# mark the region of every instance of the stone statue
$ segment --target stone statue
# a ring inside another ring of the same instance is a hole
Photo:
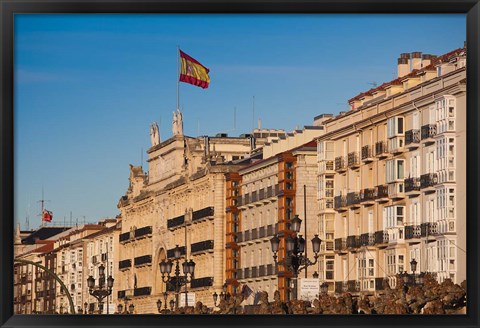
[[[151,142],[152,146],[155,146],[159,144],[160,142],[159,130],[158,126],[156,122],[153,122],[150,126],[150,134]]]
[[[182,114],[178,108],[175,112],[173,112],[172,131],[174,136],[177,135],[183,135],[183,121]]]

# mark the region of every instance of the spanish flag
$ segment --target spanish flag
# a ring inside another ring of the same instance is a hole
[[[204,88],[208,88],[210,81],[209,73],[209,69],[204,66],[196,60],[180,50],[180,66],[180,81],[195,85]]]

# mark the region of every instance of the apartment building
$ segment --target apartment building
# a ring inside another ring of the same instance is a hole
[[[163,292],[169,291],[167,302],[176,298],[173,284],[163,282],[159,267],[162,260],[174,260],[174,249],[178,244],[181,254],[179,262],[181,275],[183,275],[182,264],[185,260],[193,260],[196,264],[194,278],[187,286],[188,292],[195,295],[195,301],[200,301],[209,306],[213,306],[212,293],[220,291],[225,281],[225,173],[237,171],[239,165],[234,163],[248,155],[252,150],[262,146],[271,134],[284,135],[280,130],[269,131],[257,129],[262,138],[255,138],[250,135],[242,135],[238,137],[229,137],[225,134],[219,134],[214,137],[204,136],[195,138],[186,136],[179,130],[174,128],[174,136],[162,142],[156,137],[152,137],[152,146],[148,151],[148,171],[144,172],[142,167],[130,166],[129,187],[125,195],[121,197],[118,206],[121,212],[122,229],[119,238],[119,289],[117,293],[117,304],[126,300],[135,305],[135,313],[157,313],[156,301],[163,298]],[[175,271],[175,260],[172,275]]]
[[[461,48],[437,57],[420,53],[402,54],[398,61],[398,78],[360,94],[349,100],[350,110],[325,121],[325,134],[317,138],[318,164],[318,213],[325,240],[335,238],[334,247],[325,250],[320,278],[335,285],[335,291],[374,291],[382,289],[382,280],[387,277],[391,286],[395,285],[394,275],[405,271],[412,273],[410,261],[414,259],[418,262],[416,272],[433,272],[440,282],[449,277],[457,284],[466,279],[465,229],[466,217],[465,189],[466,179],[466,48]]]
[[[283,236],[292,232],[287,225],[296,214],[302,217],[306,223],[306,235],[302,233],[308,242],[319,231],[316,213],[316,174],[317,170],[316,155],[316,143],[314,139],[323,133],[323,126],[308,126],[301,130],[297,130],[279,139],[268,143],[242,167],[238,171],[227,174],[226,197],[227,210],[226,243],[226,275],[230,293],[239,292],[242,285],[246,285],[255,292],[266,290],[273,301],[274,291],[279,290],[282,298],[286,300],[291,290],[290,283],[294,275],[282,265],[275,266],[270,240],[276,234]],[[283,260],[287,254],[283,245],[279,253],[279,261]],[[318,267],[314,266],[307,270],[310,279]],[[246,305],[254,303],[253,295],[244,301]],[[307,245],[307,251],[313,259],[312,245]],[[305,213],[308,220],[304,219]]]

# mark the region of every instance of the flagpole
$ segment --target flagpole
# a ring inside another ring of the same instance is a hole
[[[179,97],[180,97],[179,93],[180,69],[180,64],[179,60],[180,56],[180,50],[178,44],[177,46],[177,74],[178,72],[177,81],[177,103],[176,108],[179,112],[180,111],[179,102]]]

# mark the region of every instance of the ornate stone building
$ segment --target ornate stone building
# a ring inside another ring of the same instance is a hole
[[[382,279],[387,276],[392,287],[396,282],[394,275],[405,271],[412,273],[410,261],[414,259],[418,262],[416,273],[433,272],[440,282],[449,277],[458,284],[466,278],[465,230],[466,216],[465,208],[466,162],[466,49],[462,48],[438,57],[418,53],[402,54],[398,61],[398,78],[360,94],[350,100],[351,110],[325,121],[325,134],[318,138],[318,177],[319,217],[322,229],[322,239],[335,239],[334,249],[325,250],[320,278],[336,285],[334,290],[373,291],[382,289]]]
[[[196,264],[193,280],[187,286],[189,292],[195,294],[195,300],[200,301],[209,306],[213,306],[212,295],[214,291],[220,292],[225,279],[225,207],[226,173],[236,171],[240,165],[235,163],[249,155],[250,151],[262,145],[267,138],[256,139],[247,134],[240,137],[229,137],[222,133],[213,138],[207,136],[195,138],[183,135],[178,122],[175,122],[174,136],[162,142],[152,134],[152,146],[148,151],[148,171],[144,172],[142,167],[130,166],[129,188],[117,205],[121,212],[122,232],[119,237],[120,249],[117,302],[122,303],[126,298],[135,305],[135,313],[157,313],[156,301],[163,298],[163,292],[169,291],[168,302],[175,297],[171,285],[164,284],[159,268],[159,263],[166,259],[173,259],[173,251],[177,244],[181,249],[180,273],[183,274],[181,265],[185,259],[193,260]],[[276,138],[281,131],[275,130]]]

